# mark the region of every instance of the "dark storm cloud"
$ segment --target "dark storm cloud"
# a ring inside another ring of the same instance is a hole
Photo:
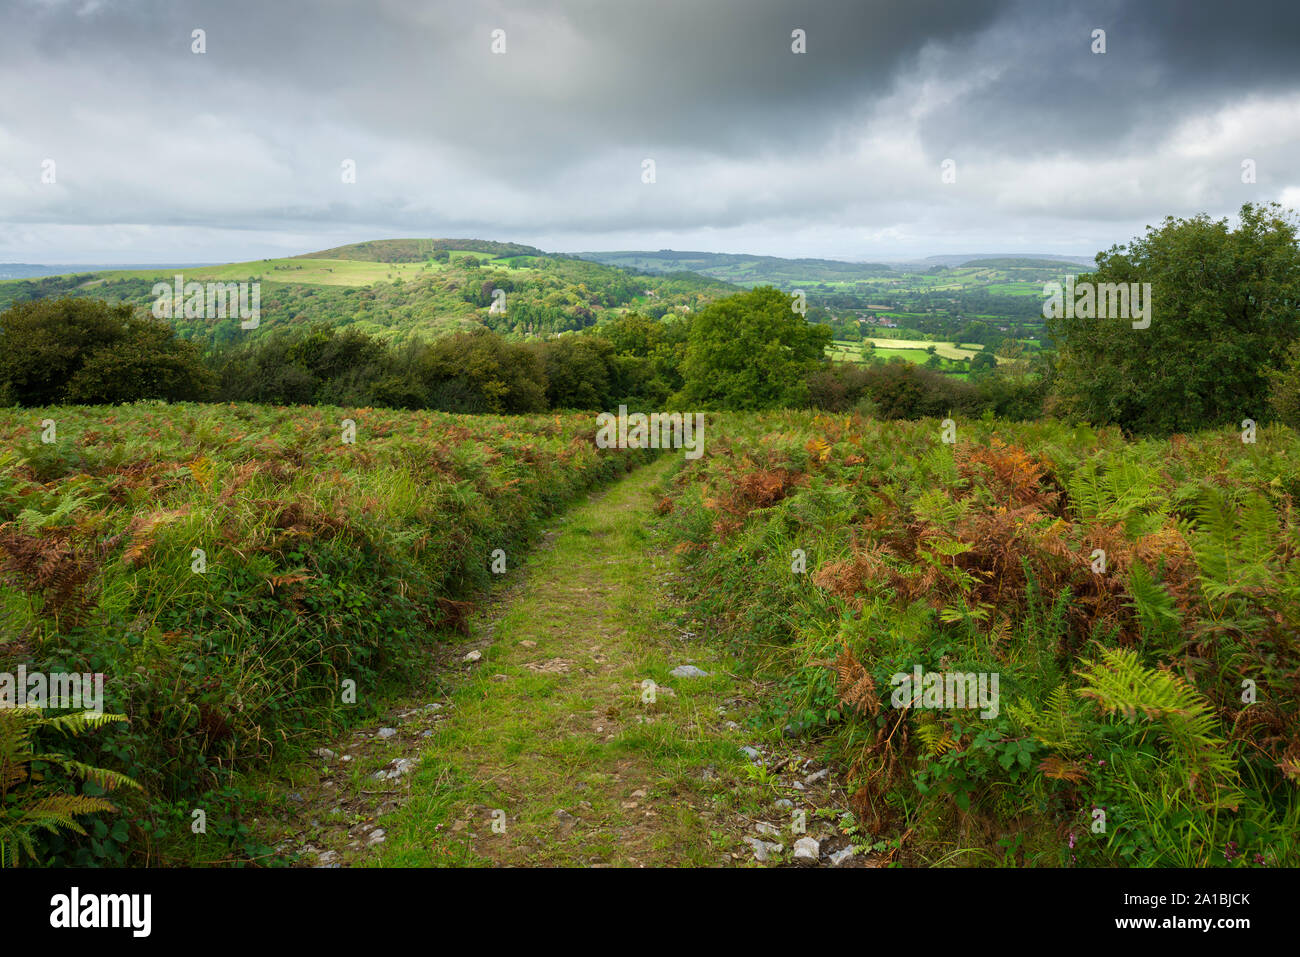
[[[952,57],[942,72],[952,83],[986,68],[996,73],[965,96],[933,114],[924,126],[923,138],[929,150],[947,155],[964,149],[1022,156],[1069,150],[1083,155],[1109,149],[1140,150],[1192,114],[1212,112],[1262,92],[1274,93],[1300,90],[1300,4],[1291,0],[1245,0],[1229,3],[1197,3],[1186,0],[1111,0],[1065,6],[1022,0],[977,45]],[[1106,55],[1092,54],[1092,30],[1105,30]]]
[[[780,244],[816,227],[824,255],[853,255],[866,245],[983,236],[990,227],[1033,243],[1068,236],[1088,251],[1112,225],[1294,193],[1300,6],[1294,0],[1203,5],[1167,0],[1058,3],[1039,0],[928,0],[818,3],[729,0],[437,3],[396,0],[286,2],[141,0],[8,0],[0,15],[0,259],[26,244],[38,249],[120,226],[113,242],[140,243],[136,229],[213,230],[264,236],[270,245],[306,242],[330,229],[430,235],[454,230],[505,239],[573,237],[571,248],[599,247],[602,235],[716,235],[730,243]],[[1260,195],[1242,196],[1236,166],[1246,156],[1258,159]],[[958,162],[957,185],[938,188],[938,163],[948,157]],[[43,159],[58,160],[58,186],[37,185]],[[1090,53],[1092,28],[1107,30],[1107,54]],[[639,182],[645,157],[659,165],[653,189]],[[357,183],[339,184],[343,159],[356,160]],[[791,54],[793,29],[807,31],[807,54]],[[506,31],[507,55],[489,52],[494,29]],[[206,31],[206,54],[189,51],[194,29]],[[1210,117],[1203,148],[1188,123]]]
[[[435,142],[518,172],[612,144],[696,145],[725,154],[783,145],[842,122],[864,102],[887,92],[894,73],[928,44],[957,42],[994,24],[1008,4],[1003,0],[915,0],[909,3],[812,4],[756,0],[482,4],[280,2],[177,3],[170,0],[86,5],[50,1],[27,4],[28,12],[0,42],[5,56],[39,56],[46,77],[68,61],[103,63],[105,88],[121,98],[199,110],[249,106],[226,98],[253,83],[263,91],[262,121],[289,126],[326,115],[372,133]],[[203,59],[190,55],[189,33],[197,27],[207,31],[208,52]],[[489,35],[497,27],[506,31],[507,56],[489,55]],[[791,31],[806,30],[810,56],[791,56]],[[279,113],[295,105],[310,112]]]

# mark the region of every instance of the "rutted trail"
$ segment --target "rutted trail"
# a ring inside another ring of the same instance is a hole
[[[327,862],[392,866],[485,864],[579,866],[713,866],[754,860],[754,847],[744,842],[760,821],[773,823],[763,834],[792,854],[790,797],[807,807],[807,832],[837,842],[832,826],[813,817],[830,784],[781,786],[767,771],[776,758],[752,730],[742,729],[754,688],[734,675],[733,662],[676,623],[677,611],[668,598],[671,557],[655,551],[647,530],[653,518],[654,490],[672,465],[667,457],[632,474],[564,515],[546,541],[510,574],[521,577],[492,607],[472,620],[470,641],[449,651],[463,674],[449,700],[400,709],[387,729],[358,732],[353,741],[364,750],[384,750],[381,762],[358,753],[350,766],[329,755],[336,772],[349,767],[327,795],[341,826],[313,831]],[[671,674],[687,664],[708,674],[692,677]],[[349,789],[371,812],[339,800]],[[755,746],[766,756],[755,761],[741,749]],[[795,770],[803,760],[783,762]]]
[[[735,842],[724,834],[729,822],[714,802],[745,762],[739,736],[726,730],[724,713],[743,705],[726,662],[678,637],[663,596],[668,558],[652,554],[645,529],[654,487],[669,466],[668,458],[636,472],[565,517],[553,542],[526,564],[523,591],[491,626],[493,639],[471,681],[457,693],[455,711],[434,738],[412,783],[412,800],[394,818],[378,864],[436,863],[438,844],[451,845],[453,858],[516,864],[719,864]],[[689,661],[711,674],[706,678],[671,678],[670,670]],[[645,680],[657,684],[652,698]]]

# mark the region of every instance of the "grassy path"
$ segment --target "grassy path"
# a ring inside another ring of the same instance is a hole
[[[657,485],[671,465],[667,457],[636,472],[562,518],[552,539],[519,569],[525,581],[495,619],[474,621],[475,636],[492,635],[466,681],[454,692],[447,718],[437,724],[411,778],[409,800],[382,821],[387,837],[366,862],[384,867],[471,863],[562,866],[716,865],[751,856],[741,838],[754,816],[779,795],[753,782],[755,767],[739,748],[757,743],[734,723],[743,717],[745,691],[732,676],[728,660],[678,629],[663,589],[670,557],[653,553],[647,532]],[[671,677],[669,671],[690,662],[709,673],[708,677]]]
[[[464,643],[433,647],[422,697],[392,701],[382,726],[366,727],[277,776],[255,822],[268,843],[307,866],[706,866],[790,862],[801,836],[817,837],[823,859],[859,836],[841,828],[845,796],[832,775],[799,753],[800,745],[743,727],[759,694],[721,647],[685,629],[670,594],[674,561],[657,550],[650,534],[659,486],[674,464],[666,457],[631,474],[562,516],[481,614],[474,616]],[[687,664],[708,674],[692,677],[670,673]],[[864,854],[844,866],[878,866]]]

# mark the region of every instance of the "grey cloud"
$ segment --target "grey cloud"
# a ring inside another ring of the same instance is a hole
[[[842,230],[931,229],[938,244],[953,230],[993,229],[1047,240],[1065,222],[1089,237],[1204,203],[1216,212],[1293,187],[1295,141],[1223,144],[1260,160],[1260,196],[1244,196],[1233,180],[1234,154],[1172,157],[1168,168],[1152,171],[1149,156],[1185,121],[1258,98],[1296,97],[1300,88],[1300,3],[1244,0],[1227,5],[1101,0],[930,0],[820,3],[735,0],[445,2],[18,0],[0,9],[0,79],[13,93],[0,102],[0,223],[21,226],[0,236],[30,236],[45,226],[126,224],[286,235],[348,228],[426,234],[473,231],[494,238],[581,236],[578,248],[598,247],[602,233],[727,231],[728,239],[777,235],[786,224],[826,223],[828,255],[849,255]],[[1013,178],[1018,164],[1032,173],[1066,155],[1082,164],[1038,202],[978,176]],[[946,156],[960,159],[961,189],[938,191],[936,163]],[[38,161],[50,155],[61,161],[58,189],[33,186]],[[660,163],[660,182],[648,193],[637,181],[642,156]],[[358,160],[358,184],[340,191],[337,166],[344,157]],[[1092,27],[1107,29],[1108,53],[1096,57],[1087,50]],[[490,54],[490,30],[506,29],[508,54]],[[790,31],[807,30],[808,54],[790,54]],[[208,53],[190,53],[190,32],[206,30]]]

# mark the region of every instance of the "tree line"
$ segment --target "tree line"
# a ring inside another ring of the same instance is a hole
[[[824,356],[832,331],[793,312],[790,296],[766,286],[712,302],[695,314],[654,317],[632,313],[539,341],[516,342],[485,326],[436,339],[390,344],[354,329],[322,323],[289,327],[242,343],[201,346],[137,307],[78,297],[19,302],[0,315],[0,405],[97,404],[145,399],[369,406],[469,413],[523,413],[559,409],[609,410],[619,405],[716,411],[815,407],[837,412],[855,409],[884,418],[986,414],[1026,420],[1048,413],[1152,435],[1239,423],[1244,418],[1300,425],[1300,249],[1294,217],[1271,205],[1243,207],[1238,227],[1203,216],[1168,220],[1136,241],[1099,255],[1095,272],[1078,277],[1079,283],[1152,283],[1154,310],[1150,326],[1136,329],[1127,319],[1080,317],[1049,319],[1044,349],[1005,367],[972,363],[969,382],[896,359],[864,366],[832,363]]]

